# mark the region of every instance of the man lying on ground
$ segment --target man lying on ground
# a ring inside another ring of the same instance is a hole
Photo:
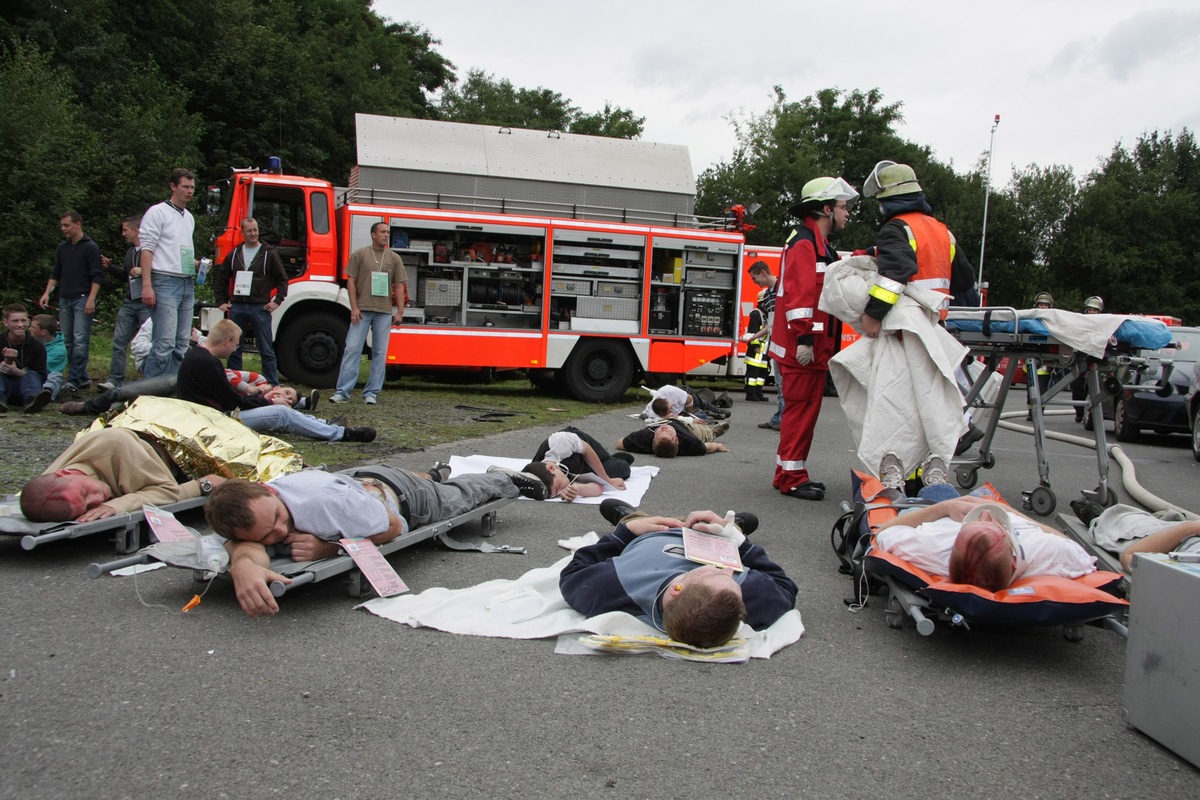
[[[283,476],[267,483],[231,479],[214,492],[205,508],[206,519],[215,532],[229,539],[230,570],[239,604],[248,616],[274,615],[279,609],[268,587],[272,581],[291,581],[270,569],[266,546],[287,547],[293,560],[307,561],[336,556],[340,538],[367,538],[376,544],[384,544],[413,529],[459,515],[497,498],[513,498],[521,494],[536,496],[542,487],[534,477],[513,472],[474,473],[439,482],[428,476],[385,465],[351,468],[336,473],[308,470]]]
[[[625,453],[611,454],[594,438],[574,427],[568,427],[561,431],[551,434],[539,447],[532,462],[522,468],[522,472],[536,476],[545,484],[547,498],[559,497],[567,503],[581,496],[598,496],[604,492],[604,485],[590,480],[593,475],[620,491],[625,488],[624,479],[630,477],[632,457]]]
[[[641,454],[652,454],[662,458],[672,458],[676,456],[699,456],[716,452],[729,452],[729,448],[714,440],[728,429],[728,422],[711,425],[685,417],[678,417],[652,423],[619,439],[616,444],[616,449]]]
[[[745,540],[738,547],[744,570],[739,572],[690,561],[684,555],[682,528],[706,524],[724,525],[725,519],[710,511],[693,511],[684,521],[670,517],[623,515],[608,508],[606,518],[621,517],[614,531],[588,547],[579,548],[560,575],[560,589],[568,605],[589,617],[620,610],[634,615],[676,640],[700,648],[720,647],[734,637],[742,620],[758,631],[771,625],[795,606],[797,586],[778,565],[769,559],[762,547]]]

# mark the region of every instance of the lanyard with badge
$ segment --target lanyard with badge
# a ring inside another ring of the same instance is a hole
[[[380,253],[375,260],[375,265],[378,270],[371,272],[371,295],[374,297],[387,297],[389,293],[389,276],[387,272],[381,271],[384,257],[384,253]]]

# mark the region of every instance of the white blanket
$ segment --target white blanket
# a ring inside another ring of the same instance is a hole
[[[635,508],[639,507],[642,499],[649,487],[652,479],[660,471],[658,466],[631,466],[631,477],[625,480],[626,490],[619,491],[606,486],[602,495],[591,497],[580,497],[573,501],[576,504],[589,504],[598,505],[606,498],[618,498]],[[530,461],[525,459],[477,455],[465,456],[451,456],[449,463],[451,470],[451,478],[462,474],[486,472],[489,466],[496,465],[520,471]],[[557,497],[546,502],[565,502]]]
[[[1036,318],[1042,321],[1053,339],[1074,349],[1097,358],[1104,358],[1110,338],[1128,317],[1124,315],[1108,314],[1085,314],[1057,309],[1023,309],[1018,312],[1022,319]],[[969,311],[955,310],[952,318],[982,320],[986,311]],[[994,319],[1008,321],[1005,317],[995,315]]]
[[[627,636],[654,636],[663,634],[630,614],[614,612],[588,618],[568,606],[559,589],[559,574],[571,559],[569,555],[549,567],[533,569],[515,580],[498,579],[462,589],[432,588],[419,594],[373,599],[360,605],[374,614],[413,627],[430,627],[456,634],[522,639],[544,638],[579,632]],[[794,608],[764,631],[757,632],[743,623],[737,636],[748,639],[752,658],[768,658],[780,649],[799,640],[805,630],[799,612]]]

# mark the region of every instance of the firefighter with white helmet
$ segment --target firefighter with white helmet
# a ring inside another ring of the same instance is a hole
[[[1102,298],[1098,296],[1091,296],[1086,299],[1083,312],[1085,314],[1094,314],[1103,313],[1104,309],[1104,302]]]
[[[769,350],[781,373],[784,408],[773,486],[783,494],[805,500],[823,500],[825,484],[811,480],[806,464],[825,389],[829,359],[836,350],[836,330],[829,315],[817,308],[824,282],[826,266],[838,260],[838,254],[828,241],[829,237],[844,228],[859,193],[841,177],[822,177],[808,181],[802,188],[800,201],[791,207],[790,213],[803,222],[790,235],[783,254]]]
[[[918,287],[945,295],[939,314],[943,319],[948,305],[978,305],[973,269],[949,228],[936,219],[912,167],[888,159],[877,163],[865,181],[863,193],[867,197],[878,197],[884,221],[877,235],[875,250],[878,273],[861,320],[863,335],[874,339],[885,332],[884,320],[909,287]],[[930,414],[928,420],[922,420],[921,430],[910,432],[929,443],[929,455],[920,466],[926,484],[945,483],[949,463],[962,426],[961,411],[951,413]],[[919,465],[902,463],[897,453],[884,453],[878,465],[878,474],[887,488],[900,490],[905,476]],[[859,452],[873,452],[874,442],[868,442]],[[868,390],[872,399],[884,403],[886,398],[877,398]]]
[[[1034,300],[1034,308],[1048,309],[1054,307],[1054,300],[1051,294],[1043,291],[1036,296]]]
[[[1088,399],[1088,389],[1085,375],[1081,375],[1070,384],[1072,401],[1082,401]],[[1085,300],[1083,314],[1087,315],[1104,313],[1104,303],[1102,298],[1098,296],[1090,296]],[[1081,403],[1075,407],[1074,417],[1076,422],[1083,422],[1085,417],[1085,406]]]

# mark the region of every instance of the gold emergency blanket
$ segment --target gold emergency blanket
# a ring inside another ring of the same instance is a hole
[[[121,412],[99,418],[89,430],[111,427],[123,428],[150,435],[160,442],[180,468],[192,478],[212,473],[264,482],[302,469],[302,457],[287,443],[277,438],[258,434],[243,424],[208,407],[178,399],[144,396],[136,399]]]

